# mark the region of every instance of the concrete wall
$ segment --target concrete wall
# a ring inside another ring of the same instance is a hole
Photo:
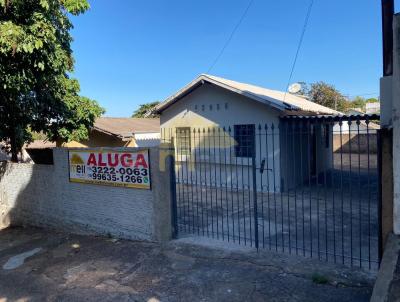
[[[375,130],[370,134],[360,134],[358,135],[353,133],[349,135],[350,134],[333,134],[333,151],[338,152],[349,153],[350,151],[355,154],[359,152],[365,154],[369,153],[372,154],[377,154],[377,135]]]
[[[151,178],[152,190],[124,188],[87,184],[73,183],[69,182],[68,161],[68,154],[66,149],[55,148],[54,153],[54,165],[17,164],[2,162],[0,169],[0,213],[1,223],[3,227],[10,225],[25,225],[46,226],[78,233],[92,233],[115,236],[121,238],[156,241],[168,240],[171,235],[171,200],[168,169],[164,171],[159,171],[159,152],[157,148],[150,148]],[[123,150],[136,150],[126,148]]]

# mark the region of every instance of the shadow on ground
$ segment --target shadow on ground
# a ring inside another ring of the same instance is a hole
[[[72,235],[33,228],[10,228],[0,232],[0,301],[187,301],[368,301],[371,294],[374,278],[372,273],[348,269],[300,257],[287,256],[264,251],[258,253],[251,249],[239,249],[218,246],[210,247],[189,244],[199,239],[174,241],[163,246],[153,243],[146,243],[87,236]],[[41,248],[40,252],[26,259],[22,265],[14,269],[4,270],[4,265],[13,256],[35,249]]]

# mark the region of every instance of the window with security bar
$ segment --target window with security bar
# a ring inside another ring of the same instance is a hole
[[[235,152],[235,156],[237,157],[241,157],[246,158],[252,157],[254,151],[255,145],[255,125],[253,124],[245,124],[241,125],[234,125]]]
[[[180,155],[190,155],[191,151],[191,132],[190,127],[177,127],[176,130],[176,144],[177,154]]]

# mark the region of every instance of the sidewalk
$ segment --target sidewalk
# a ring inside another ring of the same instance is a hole
[[[394,302],[400,301],[400,236],[396,236],[392,234],[390,234],[387,240],[383,257],[381,263],[376,282],[374,286],[373,293],[371,298],[371,302]]]
[[[143,301],[147,302],[168,301],[360,301],[368,301],[371,294],[374,280],[373,274],[331,265],[322,262],[294,256],[288,256],[265,252],[256,253],[252,250],[237,250],[217,247],[195,246],[184,240],[173,241],[164,246],[153,243],[136,242],[89,236],[72,235],[33,228],[16,228],[0,231],[0,301]]]
[[[400,301],[400,254],[399,254],[394,274],[392,281],[390,285],[389,291],[388,300],[390,302]]]

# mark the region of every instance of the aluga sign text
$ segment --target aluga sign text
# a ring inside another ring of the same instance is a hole
[[[95,150],[75,150],[71,149],[69,152],[69,176],[71,182],[87,183],[116,186],[136,188],[150,189],[150,171],[148,150],[144,150],[132,152],[108,150],[107,149]]]

